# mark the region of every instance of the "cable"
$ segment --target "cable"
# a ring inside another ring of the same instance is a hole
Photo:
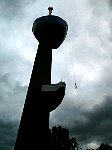
[[[70,51],[70,46],[68,44],[68,55],[66,56],[69,56],[70,61],[70,65],[73,69],[74,62],[73,64],[72,55]],[[77,87],[76,78],[75,71],[74,72],[73,79],[75,86],[76,89]]]
[[[79,103],[77,103],[77,107],[76,112],[73,108],[76,120],[76,123],[79,127],[80,122],[83,128],[83,132],[82,130],[84,137],[86,135],[85,132],[86,130],[84,128],[84,123],[83,118],[81,112]],[[65,48],[65,59],[66,65],[68,69],[66,70],[70,69],[71,66],[73,69],[73,64],[74,66],[73,62],[72,57],[70,50],[70,48],[68,44],[66,46],[66,41],[65,43],[66,47]],[[73,85],[75,90],[75,94],[77,91],[78,85],[77,87],[75,72],[74,71],[73,81],[74,85]],[[85,141],[85,145],[88,150],[88,148],[86,138],[84,139]],[[72,97],[72,102],[74,106],[74,108],[76,108],[75,105],[74,100]],[[70,66],[68,66],[67,59],[69,56],[69,60]],[[76,100],[77,102],[78,100],[77,96],[76,98],[75,96]],[[79,124],[78,122],[79,119]],[[68,49],[68,53],[67,51]],[[71,94],[73,94],[72,92]],[[77,115],[76,113],[77,111]]]

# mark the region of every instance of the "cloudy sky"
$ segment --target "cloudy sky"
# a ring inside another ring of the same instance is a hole
[[[51,0],[30,0],[32,1],[24,0],[0,0],[0,149],[5,150],[13,150],[14,145],[20,119],[31,74],[35,56],[37,50],[38,42],[34,37],[32,31],[32,26],[35,19],[41,16],[49,14],[47,8],[50,6],[54,7],[53,15],[57,15],[63,18],[68,24],[68,32],[65,40],[57,50],[53,50],[52,75],[52,83],[58,83],[61,79],[66,82],[66,93],[62,103],[58,108],[50,113],[50,127],[57,125],[61,125],[69,129],[71,136],[75,136],[77,140],[82,148],[87,148],[91,147],[94,148],[98,147],[101,142],[107,142],[108,144],[112,144],[112,71],[112,0],[104,0],[100,1],[94,0],[65,0]],[[77,89],[73,86],[77,83]]]

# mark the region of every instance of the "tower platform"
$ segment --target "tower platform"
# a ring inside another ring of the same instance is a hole
[[[47,99],[48,101],[48,108],[49,112],[50,112],[56,109],[61,103],[64,97],[65,93],[66,83],[61,81],[61,82],[55,84],[47,85],[43,85],[42,87],[43,99]]]
[[[57,16],[51,15],[47,15],[49,16],[43,16],[39,18],[36,19],[33,24],[32,31],[34,35],[38,41],[38,42],[42,42],[46,40],[48,40],[51,44],[51,48],[54,49],[58,48],[61,45],[65,38],[67,33],[68,27],[67,23],[61,18]]]

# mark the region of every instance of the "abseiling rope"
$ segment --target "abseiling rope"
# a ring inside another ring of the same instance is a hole
[[[83,116],[81,112],[81,108],[79,103],[78,102],[77,92],[78,88],[76,80],[76,76],[74,71],[73,76],[74,74],[73,79],[73,81],[72,79],[74,88],[76,94],[73,96],[73,98],[71,98],[73,105],[75,109],[73,109],[73,112],[76,119],[75,120],[75,124],[76,122],[77,126],[81,128],[82,126],[82,131],[83,137],[85,137],[83,140],[87,149],[88,149],[86,138],[86,131],[85,133],[86,129],[85,131]],[[65,57],[66,67],[68,71],[70,70],[68,69],[73,68],[73,62],[72,55],[70,51],[70,48],[68,44],[67,45],[65,40],[65,49],[64,47],[65,51]],[[77,108],[75,103],[74,100],[74,99],[77,101]],[[69,60],[69,62],[66,61]],[[74,94],[72,93],[71,93],[72,95]],[[70,91],[72,91],[71,89]]]

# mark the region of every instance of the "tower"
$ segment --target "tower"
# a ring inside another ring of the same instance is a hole
[[[37,53],[35,59],[33,68],[27,93],[25,102],[18,131],[17,137],[15,145],[14,150],[31,150],[36,149],[37,145],[39,148],[37,149],[44,149],[44,142],[48,140],[49,126],[49,118],[50,112],[57,108],[60,104],[62,101],[65,94],[66,83],[61,81],[61,82],[55,84],[51,84],[51,78],[52,56],[52,49],[56,49],[61,45],[65,38],[67,33],[68,27],[67,23],[61,18],[57,16],[51,15],[53,8],[49,6],[48,11],[49,9],[49,15],[40,17],[35,20],[33,24],[32,31],[35,37],[38,41],[39,43]]]

